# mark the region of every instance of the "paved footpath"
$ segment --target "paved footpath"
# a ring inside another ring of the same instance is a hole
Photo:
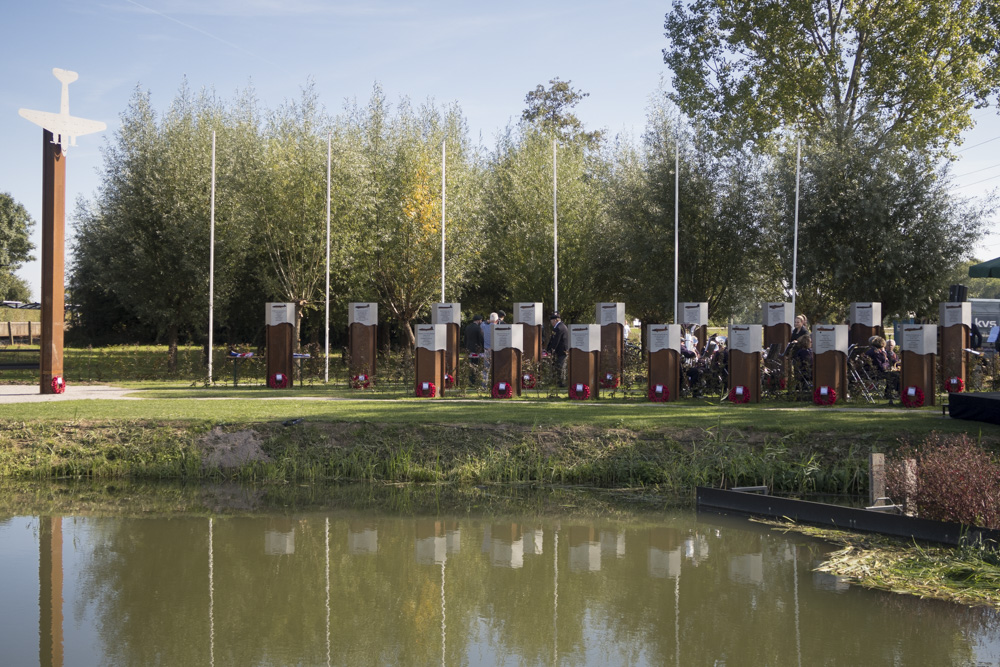
[[[137,396],[129,396],[135,391],[118,387],[102,385],[67,385],[64,394],[41,394],[38,385],[0,385],[0,404],[11,403],[46,402],[73,400],[106,399],[142,400]]]

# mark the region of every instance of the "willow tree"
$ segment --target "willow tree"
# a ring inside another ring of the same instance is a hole
[[[359,240],[350,270],[362,278],[358,296],[377,299],[390,318],[397,322],[411,348],[415,342],[411,322],[441,296],[442,205],[445,201],[445,297],[458,299],[481,252],[475,242],[480,225],[477,205],[479,172],[465,121],[457,104],[439,108],[429,102],[415,109],[405,98],[393,111],[380,88],[376,87],[366,108],[352,107],[348,113],[351,131],[357,133],[363,174],[355,194],[359,227]],[[442,193],[442,145],[445,152],[446,190]]]

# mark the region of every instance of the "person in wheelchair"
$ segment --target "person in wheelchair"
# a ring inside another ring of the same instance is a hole
[[[865,354],[873,371],[872,375],[879,381],[885,381],[885,397],[891,400],[893,395],[898,389],[900,380],[898,371],[893,371],[895,355],[893,351],[891,359],[886,349],[886,340],[878,336],[873,336],[869,341],[869,347]]]

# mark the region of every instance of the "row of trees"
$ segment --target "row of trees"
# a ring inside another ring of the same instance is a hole
[[[235,343],[260,341],[265,301],[296,301],[304,318],[304,338],[320,339],[326,263],[327,142],[330,148],[332,321],[342,331],[347,301],[377,301],[404,343],[412,343],[410,324],[440,299],[442,145],[446,164],[446,297],[471,310],[497,310],[517,301],[553,302],[553,141],[557,152],[560,309],[569,321],[586,321],[597,301],[622,300],[636,317],[667,322],[673,317],[674,159],[680,154],[680,300],[707,301],[715,319],[754,317],[760,300],[784,300],[790,295],[795,182],[795,146],[787,140],[762,151],[757,144],[732,144],[697,120],[681,122],[677,109],[662,96],[651,108],[646,132],[638,143],[585,131],[571,111],[583,95],[557,79],[528,95],[524,119],[501,134],[491,152],[474,146],[458,106],[391,104],[377,87],[366,106],[350,105],[334,117],[318,106],[316,90],[307,85],[298,100],[264,111],[249,90],[228,101],[182,88],[165,114],[155,113],[149,93],[137,90],[113,140],[106,146],[102,185],[94,200],[78,202],[70,297],[83,313],[77,332],[97,338],[204,340],[207,324],[212,131],[216,132],[216,320],[222,339]],[[801,189],[798,289],[801,308],[817,321],[843,317],[851,300],[880,300],[887,315],[932,308],[980,231],[988,211],[950,196],[947,178],[919,151],[868,145],[859,139],[844,145],[817,134],[804,147]]]

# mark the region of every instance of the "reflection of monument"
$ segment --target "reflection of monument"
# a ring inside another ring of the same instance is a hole
[[[763,584],[763,553],[754,553],[731,557],[729,565],[729,574],[730,580],[736,583],[747,584]]]
[[[709,543],[705,536],[697,534],[684,541],[684,555],[692,564],[696,566],[707,559],[709,555]]]
[[[42,517],[40,521],[39,544],[39,664],[54,667],[60,667],[63,663],[63,571],[61,517]]]
[[[506,567],[516,569],[523,567],[524,545],[523,534],[518,523],[498,524],[490,526],[490,556],[491,564],[496,567]]]
[[[625,537],[624,532],[600,531],[600,539],[602,555],[618,558],[624,558],[625,554]]]
[[[378,551],[378,533],[377,529],[373,523],[350,521],[348,527],[348,552],[352,555],[357,555],[376,554]]]
[[[524,545],[524,553],[530,555],[541,555],[543,552],[543,530],[539,528],[531,530],[526,530],[523,535]]]
[[[446,521],[427,519],[420,519],[415,522],[416,537],[415,546],[415,554],[416,562],[421,565],[444,564],[448,553],[458,553],[460,545],[460,533],[456,521]]]
[[[568,530],[569,554],[570,571],[601,571],[601,546],[594,528],[585,526],[571,526]]]
[[[675,578],[679,577],[681,570],[682,552],[679,534],[675,529],[666,527],[656,527],[649,530],[649,545],[647,557],[647,569],[650,576],[657,578]]]
[[[283,531],[271,530],[265,531],[265,544],[264,548],[265,554],[270,556],[279,555],[290,555],[295,553],[295,531],[293,529],[289,531]]]

